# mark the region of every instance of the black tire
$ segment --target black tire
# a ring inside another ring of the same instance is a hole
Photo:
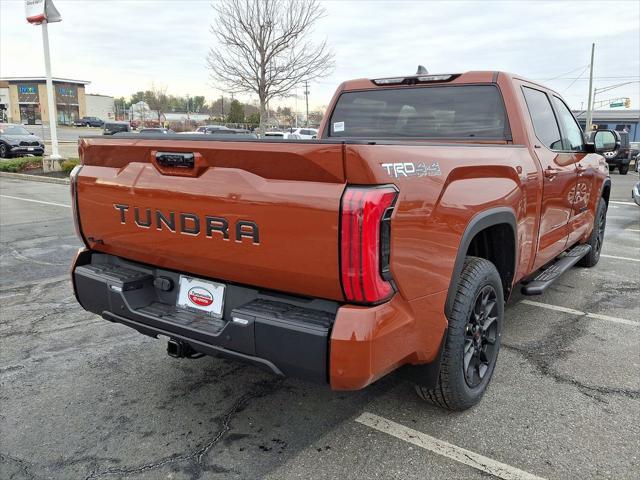
[[[475,257],[466,257],[458,285],[452,312],[450,316],[446,341],[436,386],[432,390],[419,385],[415,386],[417,393],[422,399],[448,410],[459,411],[470,408],[480,401],[490,381],[495,367],[500,346],[502,328],[504,321],[504,298],[501,278],[494,265],[486,259]],[[488,300],[483,304],[485,293],[489,293]]]
[[[629,170],[629,164],[625,165],[623,165],[619,166],[619,173],[622,175],[627,175],[627,174]]]
[[[601,197],[598,201],[594,223],[592,231],[586,243],[591,245],[591,251],[580,260],[577,265],[589,268],[594,266],[598,263],[604,239],[604,235],[606,226],[606,221],[607,205],[604,199]]]
[[[2,143],[0,143],[0,158],[10,158],[9,150],[6,144]]]

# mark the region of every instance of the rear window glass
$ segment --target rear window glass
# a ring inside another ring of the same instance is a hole
[[[458,86],[419,87],[348,92],[341,95],[331,117],[328,133],[330,137],[385,138],[457,138],[502,139],[511,138],[501,95],[496,87],[489,85],[467,85]]]

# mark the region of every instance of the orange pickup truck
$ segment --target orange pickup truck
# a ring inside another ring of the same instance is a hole
[[[81,163],[73,172],[71,184],[76,228],[85,245],[76,256],[71,272],[77,299],[84,309],[153,337],[168,337],[168,354],[187,358],[221,354],[257,364],[277,373],[327,383],[335,390],[358,390],[397,369],[414,384],[420,397],[454,411],[467,408],[480,401],[495,368],[504,321],[504,304],[518,284],[527,295],[539,294],[575,263],[589,268],[599,262],[611,185],[605,160],[599,153],[619,149],[617,133],[600,129],[588,142],[561,95],[532,81],[504,72],[469,72],[461,74],[400,76],[393,78],[352,80],[339,85],[315,140],[247,139],[235,136],[121,134],[111,137],[84,137],[79,144]]]

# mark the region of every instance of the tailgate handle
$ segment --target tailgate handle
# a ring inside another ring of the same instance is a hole
[[[168,167],[192,169],[195,163],[195,157],[194,153],[170,152],[156,152],[156,160],[159,166]]]

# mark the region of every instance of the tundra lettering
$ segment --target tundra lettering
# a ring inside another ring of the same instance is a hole
[[[198,215],[191,213],[179,213],[179,227],[176,232],[176,214],[172,210],[168,214],[156,209],[152,215],[152,209],[134,206],[134,224],[138,227],[147,229],[151,227],[153,217],[155,220],[156,229],[160,231],[166,228],[169,232],[193,236],[198,236],[201,231],[201,221]],[[236,242],[243,243],[243,238],[251,239],[253,245],[260,245],[259,227],[255,222],[247,220],[238,220],[234,227]],[[206,238],[213,238],[214,234],[220,234],[224,240],[229,240],[229,222],[226,218],[206,215],[203,222],[206,227]],[[114,204],[114,208],[119,211],[120,224],[127,224],[127,213],[130,209],[130,205],[122,204]]]
[[[114,137],[80,137],[81,164],[70,175],[76,231],[86,246],[77,255],[72,270],[75,294],[83,308],[154,338],[169,337],[168,355],[185,358],[220,354],[269,369],[277,375],[291,375],[327,384],[334,390],[360,390],[398,368],[422,399],[451,410],[467,409],[480,401],[496,368],[505,318],[505,304],[516,288],[526,295],[539,295],[572,266],[593,267],[598,263],[603,243],[611,184],[602,153],[620,150],[620,134],[600,128],[587,139],[559,93],[518,76],[503,72],[475,71],[459,74],[404,76],[346,81],[339,86],[319,126],[317,139],[292,142],[241,138],[237,135],[145,135],[124,133]],[[185,168],[167,168],[166,157]]]

